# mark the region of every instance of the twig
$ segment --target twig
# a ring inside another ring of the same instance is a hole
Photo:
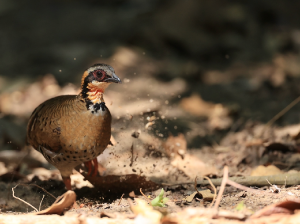
[[[209,208],[211,208],[215,200],[216,196],[216,189],[212,182],[211,182],[210,178],[209,178],[205,176],[204,177],[207,181],[208,179],[208,181],[214,190],[214,195],[213,200],[210,205]],[[197,175],[195,178],[194,185],[195,189],[200,196],[202,196],[200,192],[198,191],[197,186]]]
[[[39,207],[39,211],[40,211],[42,202],[45,196],[44,194],[43,196],[40,203]]]
[[[286,185],[287,177],[286,175],[285,181],[284,188],[286,188]]]
[[[273,123],[287,112],[299,102],[300,102],[300,96],[298,97],[287,106],[272,118],[266,125],[267,126],[271,126]]]
[[[118,207],[121,203],[122,199],[124,195],[124,193],[123,193],[118,204]]]
[[[232,186],[241,190],[246,191],[257,194],[261,194],[262,193],[266,194],[268,193],[258,190],[257,190],[250,188],[247,187],[237,183],[229,179],[227,180],[227,184]]]
[[[151,202],[147,196],[142,192],[142,188],[140,188],[140,190],[141,194],[145,197],[149,204],[151,204]]]
[[[219,192],[214,206],[214,209],[217,210],[221,201],[222,196],[224,192],[226,184],[228,180],[228,167],[226,166],[225,165],[224,170],[223,179],[221,184]]]
[[[50,193],[48,191],[41,187],[35,184],[20,184],[18,185],[29,186],[34,186],[39,188],[45,192],[46,193],[53,197],[54,199],[58,199]]]
[[[134,160],[133,155],[134,157],[133,151],[134,153],[133,146],[133,142],[130,150],[131,150],[132,157],[131,158],[131,164],[130,162],[129,166],[132,167]]]
[[[39,211],[33,206],[29,203],[20,198],[15,196],[14,194],[14,190],[19,184],[16,185],[16,186],[12,188],[12,196],[16,199],[17,199],[31,207],[37,212]]]
[[[270,184],[268,185],[273,186],[269,181],[267,178],[266,181]]]
[[[23,161],[26,156],[28,156],[30,151],[28,147],[25,147],[25,151],[27,151],[22,158],[18,161],[17,160],[17,164],[19,167],[22,161]],[[7,186],[7,192],[8,192],[9,189],[8,189],[12,182],[15,175],[15,172],[13,172],[8,185]],[[9,199],[9,193],[7,193],[7,198],[8,201]]]
[[[211,181],[210,178],[209,178],[205,176],[203,177],[208,180],[208,181],[212,187],[214,191],[214,195],[213,200],[210,205],[209,208],[211,208],[215,201],[216,200],[217,192],[216,188]]]
[[[202,196],[200,192],[198,191],[197,186],[197,177],[196,175],[194,183],[194,187],[197,192],[199,195],[200,196]]]

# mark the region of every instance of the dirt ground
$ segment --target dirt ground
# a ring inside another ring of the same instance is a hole
[[[0,24],[9,23],[15,28],[12,32],[7,26],[2,29],[3,54],[0,58],[3,65],[0,75],[0,223],[36,223],[40,222],[81,223],[242,223],[295,223],[300,220],[299,212],[300,158],[299,142],[300,137],[299,94],[300,70],[298,16],[294,11],[296,7],[277,0],[274,4],[255,2],[244,4],[230,2],[200,3],[191,0],[184,4],[177,0],[173,3],[156,1],[140,4],[134,1],[100,4],[92,1],[84,4],[76,0],[71,8],[68,2],[48,2],[46,6],[35,2],[35,8],[15,2],[4,4]],[[123,83],[119,85],[111,85],[105,92],[105,102],[113,117],[112,128],[113,146],[109,146],[97,159],[105,169],[98,167],[98,177],[89,177],[83,164],[75,169],[71,178],[74,192],[67,192],[54,210],[52,205],[58,197],[66,192],[59,172],[45,160],[41,154],[25,144],[26,126],[30,115],[36,106],[55,95],[78,94],[81,74],[87,66],[97,62],[111,64]],[[163,207],[151,206],[151,201],[159,195],[163,187],[165,193],[163,197],[168,198]],[[244,186],[233,185],[225,176],[232,180]],[[221,187],[222,180],[227,182],[227,187]],[[67,34],[63,32],[66,26],[70,30]],[[214,183],[210,183],[204,177],[208,177]],[[86,19],[79,17],[79,11]]]

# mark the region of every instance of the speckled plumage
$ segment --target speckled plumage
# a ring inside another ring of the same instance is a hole
[[[82,82],[82,92],[78,95],[69,95],[59,96],[48,100],[38,106],[33,112],[29,120],[27,128],[27,142],[37,150],[40,151],[49,162],[59,169],[63,178],[68,178],[72,173],[73,168],[82,163],[91,161],[104,151],[110,141],[111,131],[111,115],[103,100],[103,92],[110,82],[105,81],[114,78],[116,82],[121,82],[119,78],[115,75],[113,70],[111,75],[107,72],[103,73],[106,78],[101,79],[96,75],[92,71],[99,71],[103,72],[102,67],[108,65],[97,65],[90,68],[84,74],[82,80],[87,80],[86,83]],[[85,95],[81,93],[85,90]]]

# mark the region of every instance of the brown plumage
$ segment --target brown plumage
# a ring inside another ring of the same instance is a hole
[[[105,89],[111,82],[120,83],[121,81],[114,73],[113,68],[108,65],[102,64],[96,64],[83,73],[81,85],[81,91],[79,95],[68,95],[60,96],[47,100],[36,108],[31,115],[27,128],[27,142],[43,154],[45,158],[59,170],[66,185],[67,189],[71,189],[70,178],[73,168],[82,163],[84,163],[89,167],[89,174],[97,175],[97,166],[98,166],[96,157],[101,154],[110,142],[111,130],[111,115],[104,102],[103,95]],[[92,160],[94,163],[94,171],[92,172]]]

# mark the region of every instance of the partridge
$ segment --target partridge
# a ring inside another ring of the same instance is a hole
[[[73,168],[83,163],[88,167],[88,175],[97,175],[98,165],[97,160],[97,156],[101,154],[110,142],[111,132],[111,115],[109,110],[106,106],[103,97],[105,89],[112,83],[121,83],[120,78],[116,76],[114,70],[111,66],[104,64],[95,64],[86,70],[82,76],[81,87],[81,92],[77,95],[64,95],[52,98],[39,105],[33,112],[30,117],[27,128],[27,142],[31,145],[45,157],[47,161],[56,167],[60,172],[63,180],[67,189],[71,191],[71,183],[70,178]],[[92,167],[93,162],[94,168]]]

